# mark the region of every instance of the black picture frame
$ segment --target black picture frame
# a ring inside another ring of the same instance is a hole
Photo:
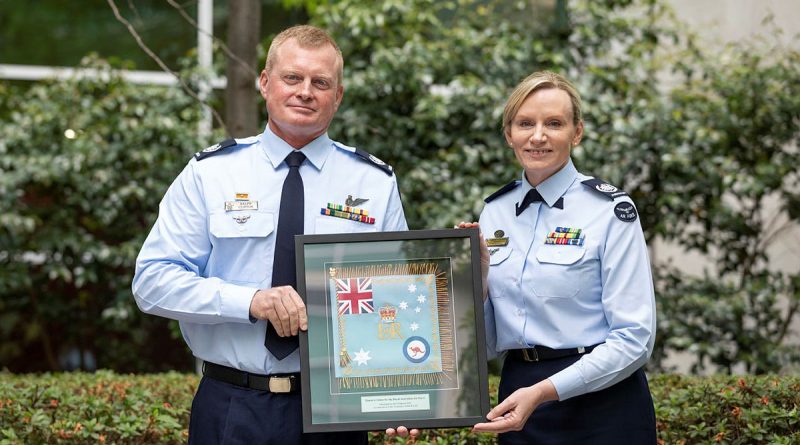
[[[300,333],[301,385],[304,432],[313,432],[384,430],[389,427],[430,428],[462,427],[485,421],[489,408],[486,348],[478,229],[438,229],[397,232],[354,233],[296,236],[297,288],[307,307],[308,331]]]

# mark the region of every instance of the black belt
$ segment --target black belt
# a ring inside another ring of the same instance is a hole
[[[542,346],[535,346],[531,348],[509,350],[509,354],[515,359],[528,362],[535,362],[560,358],[577,355],[582,355],[591,352],[597,345],[592,346],[564,349],[554,349]]]
[[[238,386],[276,393],[293,393],[299,391],[300,388],[299,373],[287,374],[264,375],[254,374],[209,362],[203,361],[203,375],[210,378]]]

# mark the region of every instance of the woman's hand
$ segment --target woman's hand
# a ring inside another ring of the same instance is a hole
[[[488,422],[476,424],[473,428],[473,432],[485,432],[502,433],[510,431],[518,431],[522,430],[529,417],[541,403],[558,399],[557,391],[548,378],[530,387],[520,388],[490,411],[487,415]]]
[[[490,256],[487,244],[481,232],[479,232],[480,244],[480,254],[481,268],[483,287],[483,300],[485,301],[488,296],[488,276],[490,261]],[[475,228],[480,229],[479,223],[473,222],[464,222],[462,221],[454,227],[457,228]]]

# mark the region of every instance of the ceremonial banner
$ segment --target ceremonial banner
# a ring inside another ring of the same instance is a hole
[[[379,430],[402,425],[415,428],[467,426],[482,421],[488,410],[488,390],[477,230],[445,230],[297,236],[298,290],[306,303],[310,328],[300,336],[304,432],[359,430]]]

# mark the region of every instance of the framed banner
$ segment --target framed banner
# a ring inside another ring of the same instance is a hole
[[[412,428],[451,427],[469,426],[484,421],[489,406],[478,229],[445,229],[416,231],[296,236],[298,291],[305,301],[309,318],[308,331],[300,334],[303,423],[305,432],[380,430],[403,425]]]

